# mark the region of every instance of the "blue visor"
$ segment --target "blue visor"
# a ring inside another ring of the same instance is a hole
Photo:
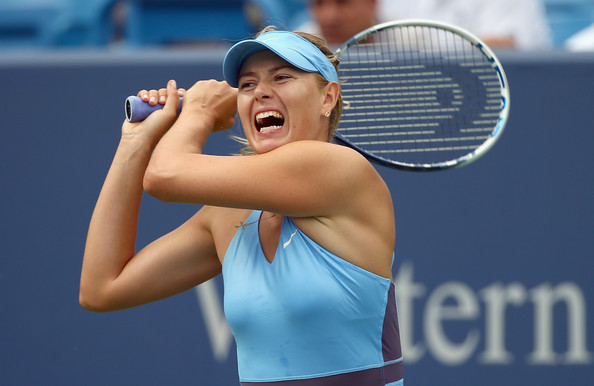
[[[307,72],[315,72],[321,74],[327,81],[339,83],[338,79],[338,75],[334,66],[321,50],[306,39],[294,33],[287,31],[271,31],[262,34],[255,39],[250,39],[239,42],[230,48],[225,57],[223,64],[223,72],[226,82],[234,87],[238,86],[239,71],[245,60],[250,56],[255,53],[266,49],[270,50],[289,63],[298,68]]]

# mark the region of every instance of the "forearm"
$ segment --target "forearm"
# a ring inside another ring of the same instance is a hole
[[[135,255],[135,243],[137,231],[138,214],[142,195],[142,179],[151,154],[151,149],[148,145],[135,141],[121,140],[96,204],[89,227],[85,249],[81,277],[80,300],[82,305],[88,308],[98,308],[93,303],[101,302],[111,281],[117,278],[127,263]]]
[[[172,127],[161,139],[157,145],[153,153],[155,157],[151,159],[149,166],[157,162],[161,163],[167,159],[180,155],[191,153],[195,154],[201,153],[209,137],[213,130],[214,123],[211,117],[200,108],[189,106],[181,113],[179,118]]]
[[[201,154],[214,125],[207,115],[197,113],[181,116],[156,146],[146,171],[144,179],[144,189],[150,194],[163,201],[176,201],[174,192],[172,188],[181,175],[187,173],[189,167],[201,167],[196,163],[196,155]]]
[[[197,82],[185,95],[181,114],[170,130],[165,134],[156,147],[145,175],[144,188],[150,194],[164,201],[184,201],[175,185],[180,183],[184,185],[188,179],[193,179],[192,171],[203,167],[201,154],[208,138],[213,131],[225,130],[231,128],[234,123],[234,117],[237,107],[237,89],[230,87],[227,83],[209,80]]]

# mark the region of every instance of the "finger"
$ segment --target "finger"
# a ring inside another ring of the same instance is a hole
[[[178,91],[178,96],[180,96],[180,97],[185,95],[186,91],[187,90],[183,88],[179,88]]]
[[[141,98],[144,102],[148,102],[149,96],[148,91],[144,89],[137,93],[137,96]]]
[[[162,88],[158,90],[158,103],[164,105],[166,101],[168,92],[167,93],[167,88]]]
[[[148,103],[153,106],[157,104],[159,95],[157,90],[151,90],[147,93],[149,94],[148,101]]]
[[[166,101],[165,105],[163,109],[164,111],[168,111],[172,110],[177,113],[178,108],[179,104],[179,97],[177,92],[177,88],[176,81],[172,79],[167,83],[166,94]]]

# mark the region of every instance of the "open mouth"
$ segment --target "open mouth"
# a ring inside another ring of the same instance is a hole
[[[259,132],[263,133],[281,128],[284,123],[284,118],[282,114],[276,111],[265,111],[257,114],[255,118],[255,126]]]

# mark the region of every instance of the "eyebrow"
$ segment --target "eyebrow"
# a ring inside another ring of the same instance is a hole
[[[271,73],[274,73],[285,68],[291,70],[298,70],[298,68],[289,64],[282,64],[280,65],[272,68],[267,72]],[[242,77],[251,76],[255,76],[256,72],[254,71],[249,71],[247,72],[240,72],[238,78],[239,79]]]

